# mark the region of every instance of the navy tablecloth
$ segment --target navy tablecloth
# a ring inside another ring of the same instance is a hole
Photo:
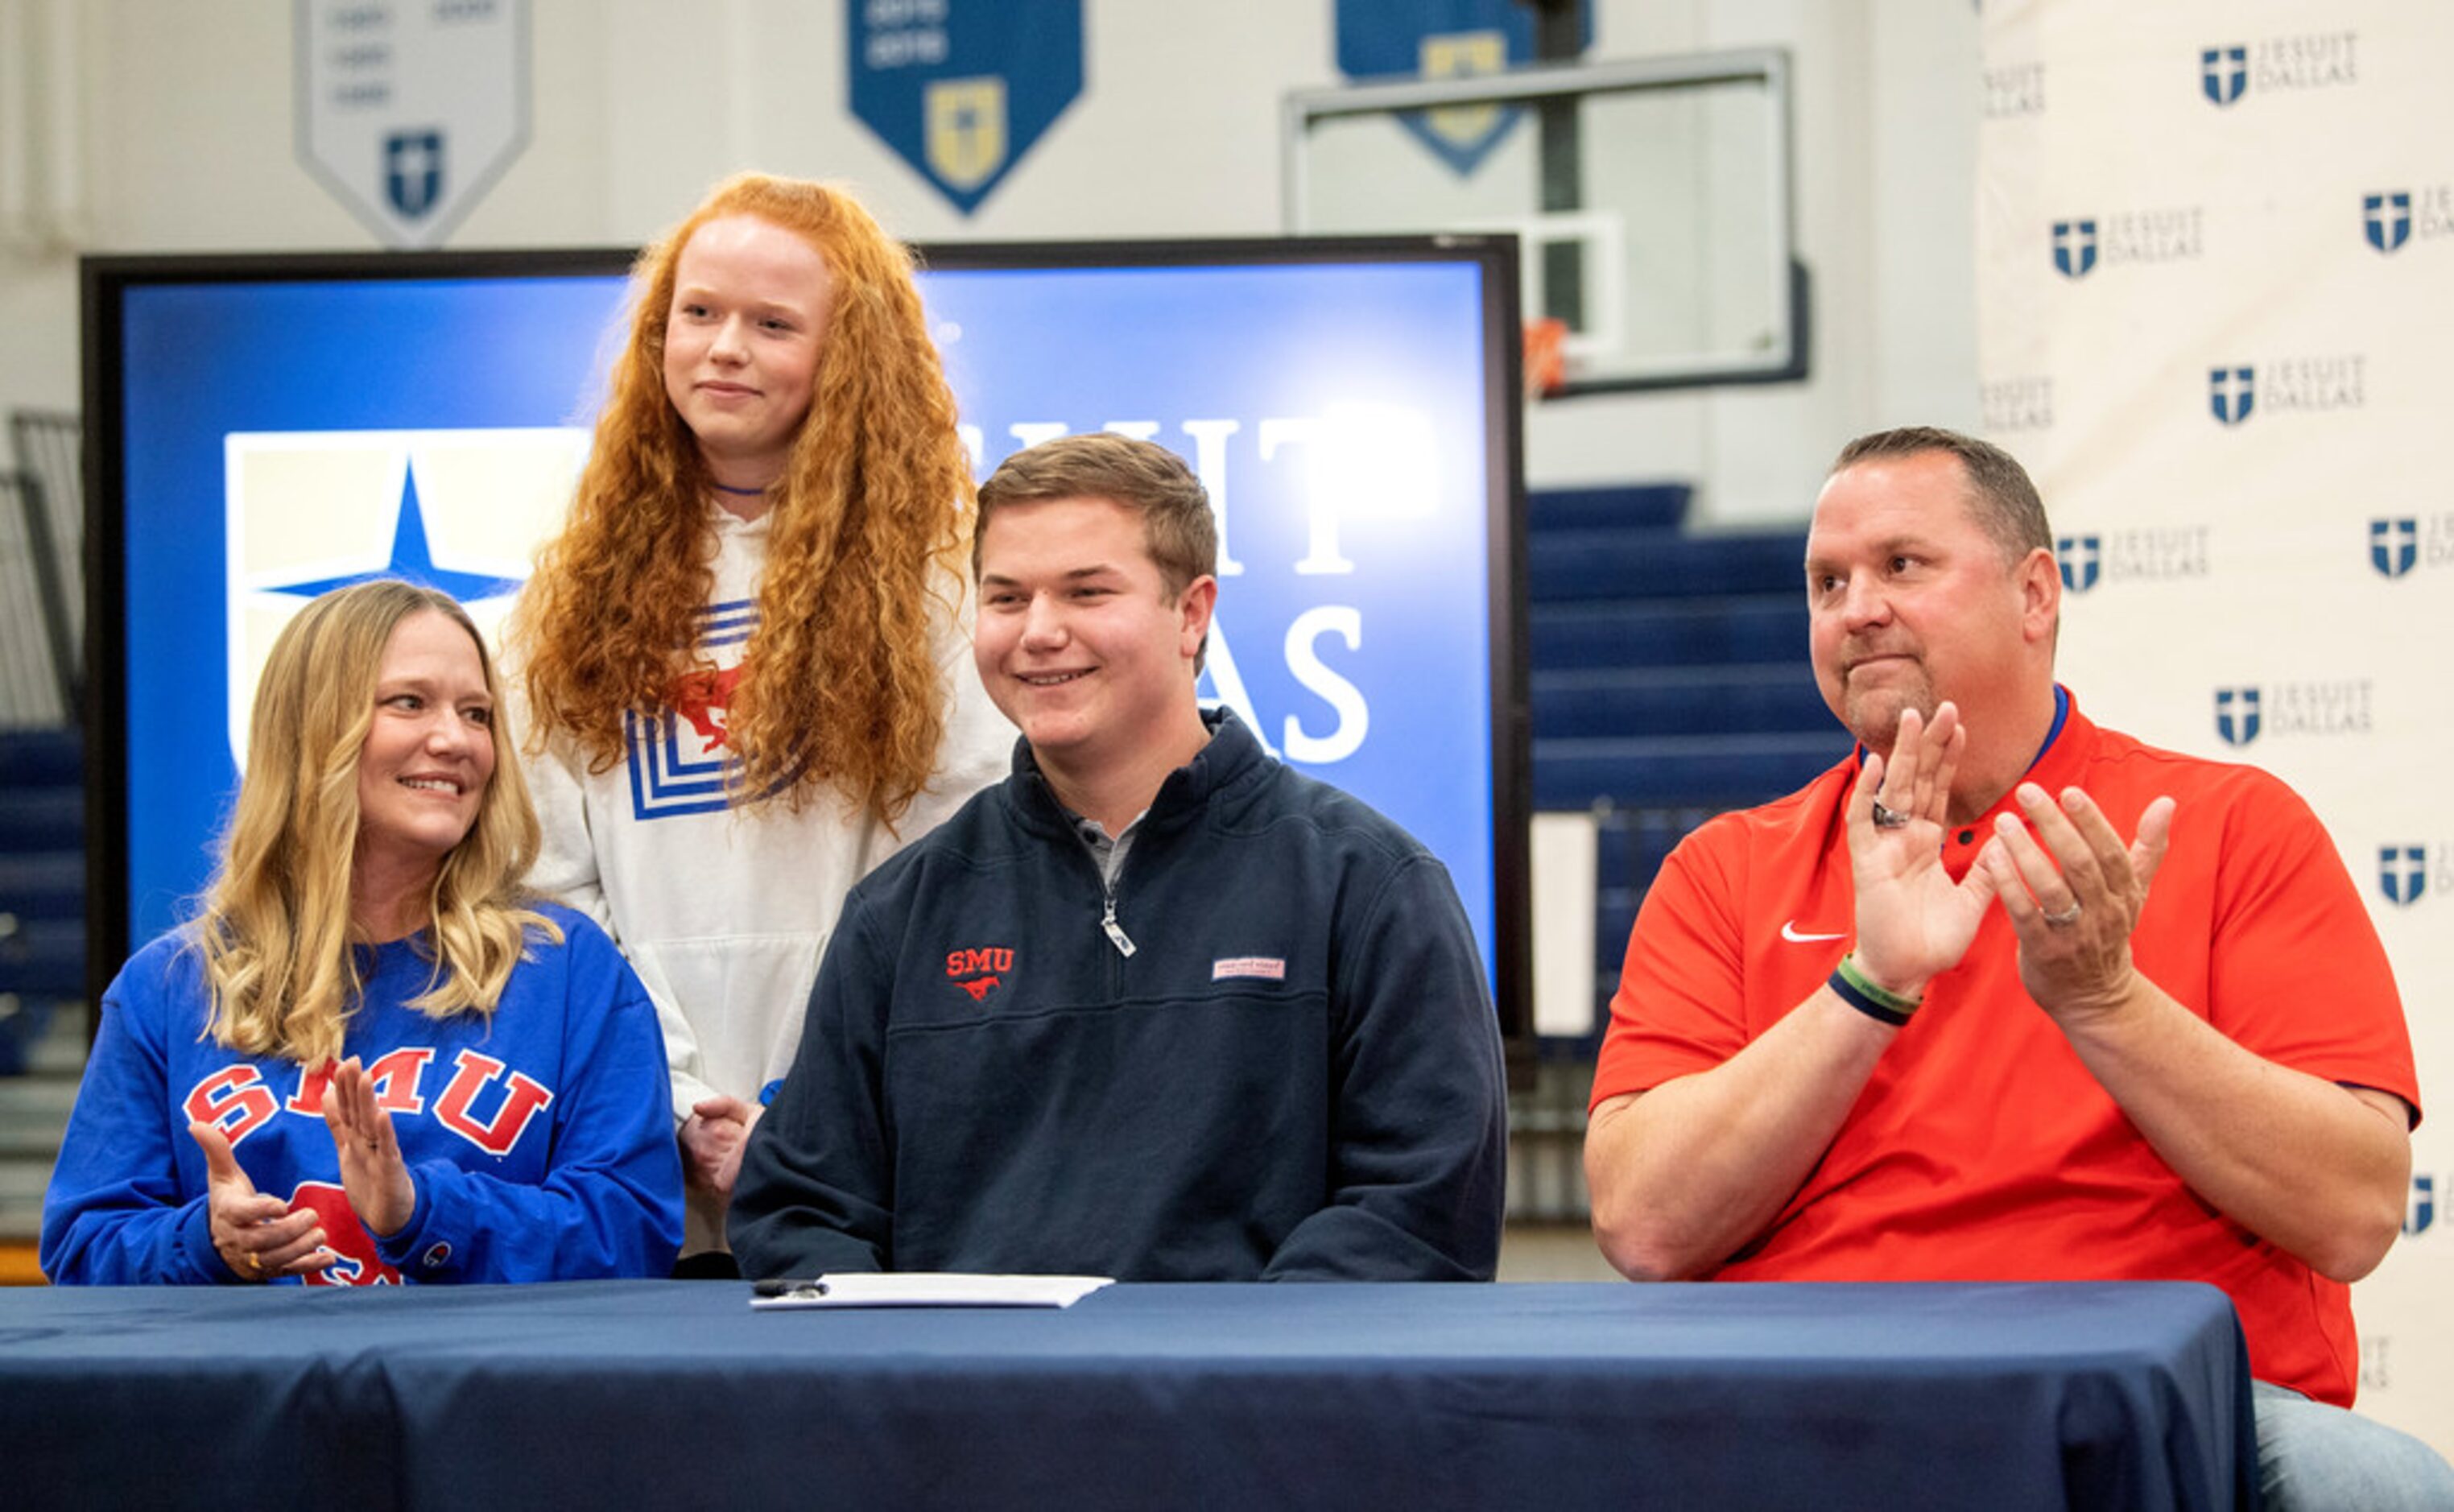
[[[1407,1507],[2215,1508],[2251,1503],[2253,1452],[2245,1353],[2230,1303],[2215,1289],[2180,1283],[1116,1286],[1065,1310],[753,1312],[745,1283],[640,1281],[464,1289],[0,1290],[0,1504],[383,1507],[570,1506],[1150,1507]]]

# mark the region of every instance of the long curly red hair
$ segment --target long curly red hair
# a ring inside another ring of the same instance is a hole
[[[801,235],[820,252],[835,283],[812,402],[771,498],[770,540],[757,620],[726,721],[736,802],[782,801],[796,809],[821,789],[892,822],[931,777],[943,736],[945,692],[932,647],[933,605],[962,592],[961,559],[976,505],[971,466],[955,432],[956,411],[913,281],[914,258],[846,192],[828,185],[752,173],[730,178],[634,265],[632,324],[565,530],[541,554],[514,620],[535,739],[564,731],[601,772],[623,758],[623,714],[659,715],[677,677],[694,669],[692,618],[709,597],[715,540],[707,520],[710,477],[693,435],[668,398],[662,361],[679,252],[704,223],[747,214]]]

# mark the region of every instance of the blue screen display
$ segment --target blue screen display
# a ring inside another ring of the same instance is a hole
[[[1488,965],[1495,960],[1493,519],[1498,507],[1491,388],[1483,262],[1438,259],[1096,267],[935,268],[921,287],[982,474],[1014,450],[1054,434],[1114,428],[1175,449],[1199,471],[1222,520],[1221,590],[1202,696],[1234,706],[1283,760],[1361,796],[1421,837],[1451,868]],[[526,573],[527,553],[558,517],[622,333],[626,289],[619,276],[526,276],[130,282],[120,303],[124,562],[126,825],[131,940],[171,926],[205,882],[244,748],[244,704],[270,634],[319,583],[406,565],[442,580],[492,624]]]

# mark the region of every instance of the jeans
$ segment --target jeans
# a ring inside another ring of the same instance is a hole
[[[2421,1441],[2391,1427],[2265,1381],[2252,1381],[2260,1477],[2264,1504],[2272,1512],[2454,1512],[2454,1467]]]

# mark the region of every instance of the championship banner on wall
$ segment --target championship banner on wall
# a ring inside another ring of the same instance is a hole
[[[1082,0],[847,0],[849,99],[853,113],[966,215],[972,213],[1081,91],[1084,80]]]
[[[2113,0],[1986,0],[1979,194],[1980,370],[1983,426],[2035,474],[2054,523],[2065,594],[2060,666],[2092,715],[2162,746],[2272,770],[2308,799],[2334,837],[2394,960],[2431,1119],[2414,1134],[2414,1178],[2403,1240],[2353,1296],[2361,1335],[2361,1411],[2454,1450],[2454,1215],[2442,1210],[2454,1172],[2454,810],[2443,774],[2454,716],[2429,648],[2454,632],[2454,525],[2436,449],[2454,383],[2454,107],[2443,80],[2454,53],[2454,8],[2369,0],[2186,0],[2147,9]]]
[[[530,131],[529,0],[441,0],[424,5],[398,0],[295,0],[296,150],[299,161],[388,246],[403,248],[437,247],[525,149]]]
[[[1519,0],[1336,0],[1336,48],[1338,70],[1350,79],[1380,81],[1408,76],[1431,82],[1496,73],[1537,62],[1535,9]],[[1512,131],[1523,110],[1519,107],[1487,104],[1402,112],[1398,122],[1460,177],[1470,176]],[[1592,15],[1588,0],[1578,0],[1579,50],[1591,46]]]

